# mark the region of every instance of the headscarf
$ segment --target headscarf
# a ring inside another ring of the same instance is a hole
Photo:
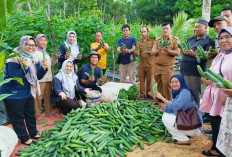
[[[221,33],[226,32],[230,34],[232,37],[232,27],[227,27],[223,29],[222,29],[219,34],[218,39],[220,37]],[[232,47],[230,50],[226,51],[225,51],[221,49],[223,53],[228,54],[230,54],[232,51]]]
[[[179,74],[174,74],[170,79],[170,83],[173,77],[175,77],[179,80],[180,84],[180,88],[177,90],[173,90],[172,88],[172,97],[175,99],[178,94],[184,89],[186,89],[190,91],[196,103],[197,103],[197,101],[195,95],[192,90],[188,88],[183,77]]]
[[[74,31],[70,31],[67,33],[67,37],[65,42],[64,43],[67,48],[70,46],[71,47],[71,51],[72,53],[70,57],[68,59],[73,61],[75,58],[76,60],[76,58],[79,53],[79,48],[77,44],[77,39],[76,32]],[[70,34],[74,34],[75,35],[75,39],[76,39],[74,43],[70,43],[68,39]]]
[[[36,93],[37,91],[39,96],[41,94],[40,89],[40,88],[37,76],[37,69],[35,65],[36,61],[37,63],[35,56],[31,55],[30,56],[25,53],[24,54],[24,49],[25,45],[29,39],[36,41],[35,40],[33,37],[29,36],[22,36],[20,40],[20,46],[14,49],[17,51],[21,53],[22,53],[22,55],[28,59],[29,63],[28,74],[27,72],[26,76],[25,76],[30,85],[31,89],[31,93],[34,98],[36,98]],[[20,57],[18,56],[15,57],[7,60],[7,62],[12,62],[20,64],[19,63]]]
[[[74,67],[71,74],[67,74],[65,70],[66,66],[66,65],[68,62],[72,64],[73,65],[72,61],[70,60],[65,60],[62,65],[62,68],[60,69],[58,74],[54,76],[57,78],[62,82],[63,92],[66,93],[67,97],[71,99],[73,99],[75,96],[75,88],[76,82],[78,78],[74,71]]]
[[[35,40],[37,45],[36,48],[37,50],[41,52],[45,51],[46,53],[47,54],[48,54],[46,50],[46,48],[43,48],[39,47],[38,43],[41,37],[45,37],[47,40],[47,38],[45,34],[38,34]]]

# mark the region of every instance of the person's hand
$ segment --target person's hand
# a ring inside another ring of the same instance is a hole
[[[66,54],[66,59],[70,57],[71,56],[71,52],[69,50]]]
[[[96,79],[94,78],[96,77],[93,76],[89,77],[88,81],[89,79],[89,82],[92,82]]]
[[[59,97],[60,95],[62,100],[66,100],[67,99],[67,95],[63,92],[60,92],[59,95]]]
[[[152,55],[152,52],[150,51],[145,51],[145,54],[150,55]]]
[[[220,88],[224,93],[230,95],[228,96],[232,96],[232,89],[228,89]]]
[[[212,58],[212,59],[216,57],[217,56],[217,52],[211,52],[208,56],[208,58]]]
[[[129,51],[128,49],[125,49],[121,52],[126,53],[130,52]]]
[[[206,84],[207,85],[211,84],[211,80],[210,80],[203,78],[202,77],[202,82]]]
[[[87,93],[85,94],[91,95],[92,93],[90,89],[88,88],[87,87],[84,91]]]
[[[105,47],[100,44],[97,49],[99,50],[100,49]]]
[[[46,59],[41,61],[41,66],[42,66],[44,70],[46,70],[48,65],[48,60]]]
[[[100,82],[104,82],[107,78],[107,76],[104,76],[99,79]]]
[[[196,55],[196,53],[192,50],[186,50],[185,49],[184,54],[195,57]]]
[[[28,58],[24,57],[21,57],[21,61],[25,69],[27,70],[29,66],[29,62]]]
[[[80,54],[77,59],[80,60],[82,59],[82,54]]]
[[[137,51],[134,52],[135,56],[140,56],[140,53]]]
[[[55,51],[55,58],[58,59],[60,58],[61,54],[62,53],[56,53]]]

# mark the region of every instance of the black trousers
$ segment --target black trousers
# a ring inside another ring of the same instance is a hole
[[[77,102],[75,98],[73,99],[68,98],[65,100],[61,100],[58,102],[57,103],[57,107],[60,108],[63,115],[67,115],[73,108],[74,110],[78,108],[81,108],[80,104]]]
[[[210,122],[213,133],[212,137],[213,143],[213,144],[211,148],[212,150],[216,150],[219,154],[221,152],[216,148],[216,144],[217,140],[220,127],[221,121],[221,117],[219,116],[210,116]]]
[[[38,132],[36,128],[36,122],[34,104],[34,99],[32,96],[24,99],[4,99],[4,101],[6,109],[9,119],[12,124],[13,128],[21,142],[25,142],[27,141],[32,137],[36,136]],[[28,130],[29,134],[28,136],[27,130]]]

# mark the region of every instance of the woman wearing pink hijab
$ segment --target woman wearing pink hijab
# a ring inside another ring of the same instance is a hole
[[[37,35],[36,40],[37,48],[36,46],[37,52],[36,50],[35,54],[41,63],[42,59],[43,61],[43,52],[45,52],[46,56],[47,61],[48,59],[48,70],[46,74],[43,78],[39,80],[41,95],[36,97],[35,101],[35,105],[36,117],[38,123],[40,123],[44,121],[44,119],[41,115],[41,109],[42,101],[44,98],[45,110],[45,116],[48,117],[56,117],[54,113],[53,115],[51,112],[51,105],[52,107],[50,96],[51,98],[51,83],[53,79],[52,70],[52,66],[54,66],[58,61],[59,56],[60,58],[60,54],[56,54],[55,58],[54,59],[50,57],[51,56],[47,53],[46,49],[48,41],[46,35],[42,34],[38,34],[40,35]]]

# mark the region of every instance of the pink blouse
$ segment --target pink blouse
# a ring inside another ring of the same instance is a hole
[[[224,95],[224,93],[218,88],[217,88],[215,84],[211,82],[206,88],[203,95],[199,110],[202,112],[204,112],[208,113],[212,116],[221,116],[224,108],[225,107],[221,105],[221,99]],[[217,55],[213,61],[211,66],[210,69],[215,72],[215,73],[220,74],[219,70],[221,62],[222,60],[221,71],[222,73],[224,78],[227,78],[228,80],[232,80],[232,53],[229,54],[221,53]]]

